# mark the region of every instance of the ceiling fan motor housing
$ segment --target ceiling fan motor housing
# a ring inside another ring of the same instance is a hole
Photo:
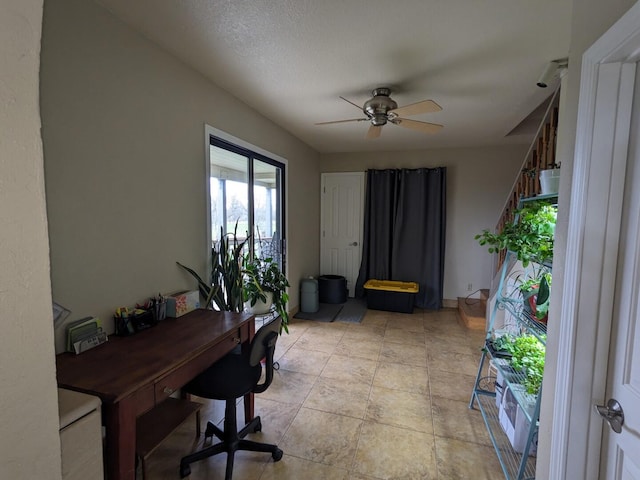
[[[389,97],[391,91],[387,88],[377,88],[372,91],[373,97],[363,105],[363,111],[371,120],[372,125],[377,126],[381,126],[386,124],[388,119],[387,114],[390,110],[394,110],[398,107],[397,103]]]

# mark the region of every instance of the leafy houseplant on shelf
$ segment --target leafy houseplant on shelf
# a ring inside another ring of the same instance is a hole
[[[288,326],[289,318],[286,306],[289,297],[286,289],[290,286],[289,282],[285,275],[281,271],[277,262],[270,257],[262,258],[256,256],[252,258],[247,254],[244,259],[244,266],[245,280],[243,292],[246,305],[249,309],[253,309],[256,314],[268,312],[272,306],[282,319],[282,329],[288,333]]]
[[[538,394],[542,383],[545,361],[545,347],[534,335],[522,335],[515,338],[514,343],[511,364],[514,369],[522,371],[525,376],[524,385],[528,394]]]
[[[529,278],[521,283],[518,287],[523,297],[525,307],[525,311],[529,312],[533,316],[539,321],[546,324],[547,322],[552,276],[551,272],[540,270],[536,275]]]
[[[545,361],[545,347],[538,338],[532,335],[526,334],[515,336],[505,334],[493,340],[493,346],[500,357],[510,358],[509,363],[513,370],[524,375],[523,385],[527,393],[535,395],[538,394],[542,383]]]
[[[222,228],[220,239],[212,248],[211,261],[211,275],[208,282],[202,279],[196,271],[178,262],[175,262],[197,280],[200,294],[205,300],[204,307],[219,310],[239,313],[244,310],[244,296],[243,292],[245,281],[245,276],[243,266],[245,246],[250,236],[243,240],[237,238],[237,223],[233,233],[224,234]]]
[[[549,262],[553,257],[554,234],[557,214],[557,207],[543,201],[527,202],[523,207],[515,211],[518,221],[505,225],[500,233],[492,233],[486,229],[474,237],[482,245],[489,245],[489,253],[497,253],[505,249],[513,252],[526,268],[531,261],[542,263]]]

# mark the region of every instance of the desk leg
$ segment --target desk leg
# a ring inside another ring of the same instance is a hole
[[[135,405],[129,398],[114,404],[105,404],[103,410],[106,433],[106,457],[107,475],[109,480],[135,480],[136,421]]]
[[[250,393],[244,396],[244,406],[245,424],[248,424],[254,417],[254,393]],[[251,342],[255,334],[255,319],[248,324],[249,334],[247,340],[242,343],[241,348],[244,353],[249,353],[251,348]]]

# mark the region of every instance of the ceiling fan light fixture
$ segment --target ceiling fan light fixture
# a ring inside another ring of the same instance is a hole
[[[376,114],[371,117],[371,124],[375,126],[382,126],[386,124],[387,122],[387,116],[384,114]]]
[[[341,96],[338,97],[364,112],[365,118],[330,121],[317,123],[317,125],[335,124],[340,123],[362,121],[366,121],[370,122],[370,126],[366,136],[367,139],[379,138],[381,131],[381,127],[390,123],[414,130],[424,133],[434,133],[442,128],[442,125],[407,119],[403,117],[414,115],[437,112],[443,110],[440,106],[432,100],[425,100],[411,104],[398,108],[398,104],[394,100],[390,98],[391,89],[387,87],[379,87],[372,90],[372,98],[366,101],[361,108],[355,103]]]
[[[386,116],[389,111],[397,108],[397,103],[392,99],[389,96],[391,92],[389,88],[377,88],[372,91],[373,97],[364,103],[363,108],[364,113],[371,118],[375,116],[382,115]]]

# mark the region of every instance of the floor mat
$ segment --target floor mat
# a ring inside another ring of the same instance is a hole
[[[308,312],[299,312],[294,315],[294,319],[295,318],[320,321],[325,322],[331,322],[335,320],[337,315],[341,312],[344,304],[334,304],[320,303],[318,311],[314,313]]]
[[[362,298],[348,298],[347,302],[345,303],[335,319],[335,321],[355,323],[360,323],[362,320],[367,310],[366,300]]]
[[[367,308],[365,299],[357,298],[348,298],[346,303],[339,304],[334,304],[320,303],[318,312],[313,313],[299,312],[294,315],[294,318],[313,320],[325,322],[331,322],[335,321],[353,323],[360,323],[365,315]]]

